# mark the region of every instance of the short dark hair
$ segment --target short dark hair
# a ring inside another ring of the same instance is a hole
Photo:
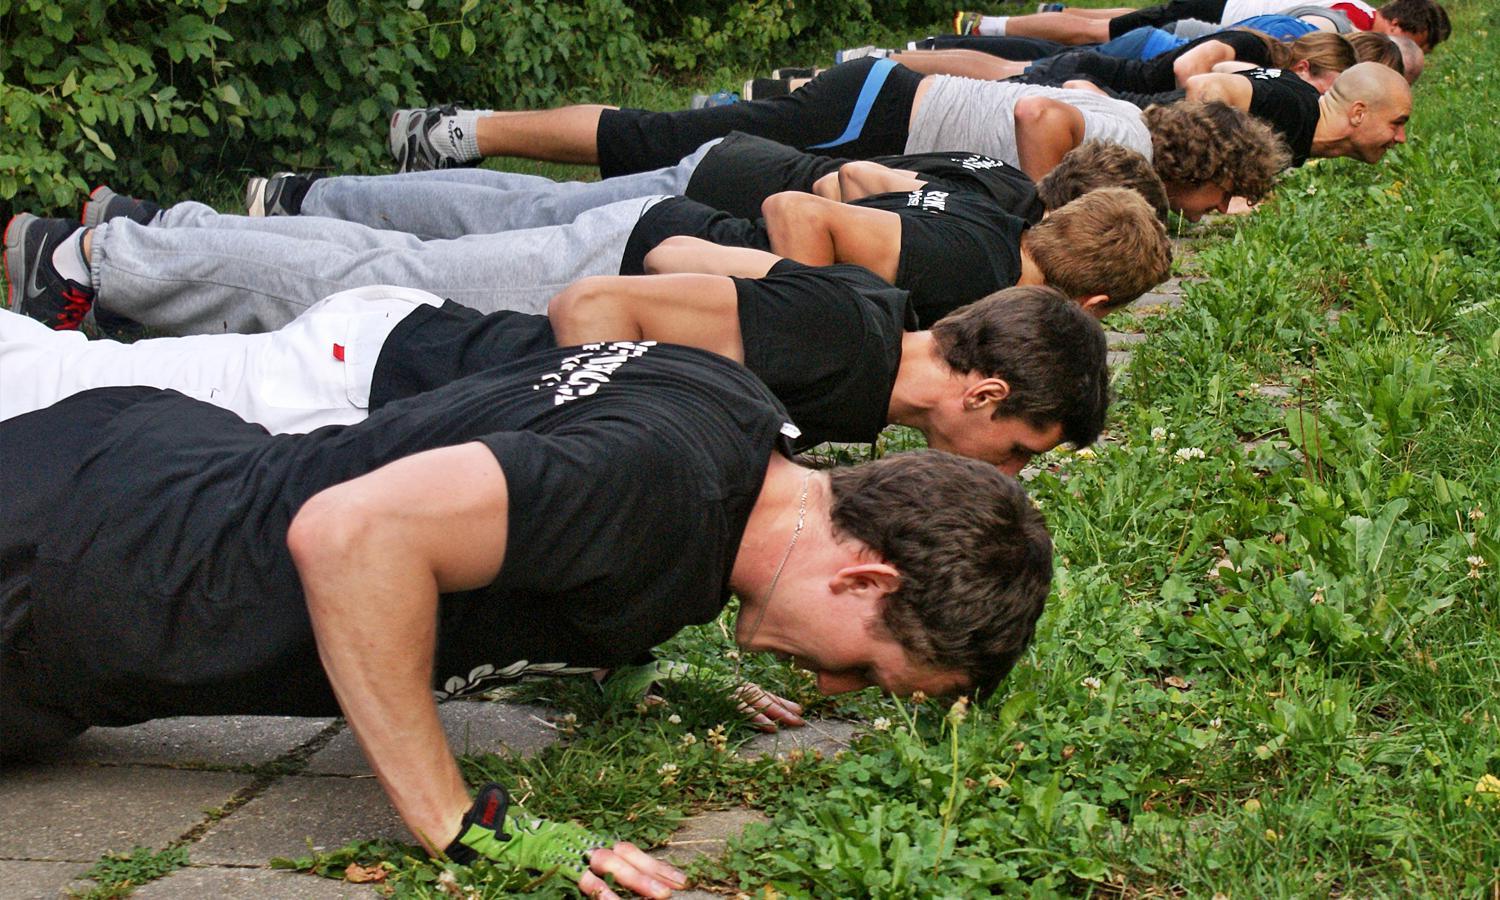
[[[1052,573],[1052,541],[1043,519],[1017,482],[988,464],[939,451],[928,450],[889,456],[875,462],[830,470],[832,498],[830,517],[836,534],[860,540],[900,572],[900,587],[886,595],[879,624],[916,660],[939,669],[964,672],[976,692],[987,693],[1009,672],[1029,644],[1049,592]]]
[[[1011,393],[995,407],[993,418],[1017,417],[1040,429],[1061,422],[1064,438],[1078,448],[1094,442],[1103,426],[1110,401],[1106,335],[1098,322],[1062,292],[1048,286],[1024,286],[1005,289],[953,311],[932,326],[933,337],[944,363],[958,374],[977,373],[1006,380]]]
[[[1168,212],[1168,200],[1165,186],[1150,162],[1141,154],[1120,144],[1090,140],[1071,150],[1037,184],[1038,196],[1047,210],[1056,209],[1092,190],[1105,187],[1127,188],[1138,192],[1165,223]]]
[[[1446,9],[1432,0],[1391,0],[1376,11],[1409,34],[1425,36],[1428,49],[1433,48],[1451,36],[1451,25]]]

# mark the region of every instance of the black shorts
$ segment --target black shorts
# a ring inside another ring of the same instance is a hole
[[[968,49],[982,52],[1009,60],[1018,61],[1039,60],[1070,49],[1070,45],[1044,39],[1013,36],[970,35],[935,35],[917,42],[916,49]]]
[[[1109,23],[1109,35],[1111,40],[1139,27],[1152,27],[1163,28],[1172,23],[1186,19],[1198,19],[1214,23],[1220,22],[1228,0],[1171,0],[1163,5],[1144,8],[1112,19]]]
[[[75,476],[85,457],[94,452],[96,436],[121,408],[156,390],[148,388],[111,388],[77,394],[53,406],[11,420],[0,431],[0,452],[6,460],[24,460],[24,465],[9,465],[0,475],[0,599],[0,757],[25,756],[65,741],[84,730],[90,724],[62,701],[44,662],[48,655],[47,642],[37,634],[34,576],[46,546],[22,538],[27,523],[41,520],[45,512],[76,496]]]
[[[600,119],[596,135],[601,177],[646,171],[674,165],[707,141],[739,130],[817,154],[855,158],[903,153],[914,99],[922,75],[888,61],[866,58],[836,66],[787,96],[693,110],[658,112],[635,109],[605,110]]]

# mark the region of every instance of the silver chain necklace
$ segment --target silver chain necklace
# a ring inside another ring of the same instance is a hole
[[[807,505],[810,485],[810,479],[814,472],[809,469],[804,477],[800,496],[797,519],[791,539],[772,577],[765,599],[754,623],[746,638],[747,643],[757,632],[763,620],[785,567],[805,525]],[[741,660],[736,659],[735,677],[738,681]]]

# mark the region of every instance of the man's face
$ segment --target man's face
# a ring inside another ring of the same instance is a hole
[[[1226,212],[1233,196],[1230,188],[1219,182],[1206,181],[1198,183],[1168,182],[1166,186],[1169,206],[1189,221],[1196,222],[1209,212],[1213,211]]]
[[[1371,31],[1392,35],[1399,35],[1409,38],[1421,48],[1424,53],[1429,53],[1432,49],[1428,41],[1427,32],[1405,30],[1399,25],[1387,19],[1377,11]]]
[[[1039,428],[1018,417],[991,418],[991,408],[967,409],[957,403],[934,411],[927,424],[926,439],[930,447],[983,461],[994,465],[1007,475],[1015,476],[1034,456],[1049,451],[1063,441],[1063,427],[1060,422]]]
[[[1389,100],[1382,104],[1364,107],[1362,119],[1354,126],[1349,138],[1356,158],[1371,164],[1378,163],[1388,150],[1395,146],[1406,142],[1406,124],[1411,112],[1411,100],[1409,95]]]
[[[933,697],[959,693],[969,688],[968,678],[960,672],[939,670],[913,660],[901,645],[868,619],[858,616],[826,616],[812,624],[803,636],[803,650],[792,657],[796,664],[814,673],[818,689],[825,694],[842,693],[875,686],[898,696],[905,696],[919,690]]]

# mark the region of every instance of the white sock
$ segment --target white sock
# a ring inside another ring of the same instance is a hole
[[[976,32],[981,35],[992,36],[1005,36],[1009,16],[982,16]]]
[[[477,120],[489,111],[483,110],[461,110],[455,115],[441,117],[436,125],[429,130],[428,139],[435,150],[442,156],[465,162],[482,158],[477,143]]]
[[[90,271],[87,261],[82,254],[82,239],[86,229],[80,227],[56,247],[52,256],[53,266],[62,277],[84,285],[90,285]]]

